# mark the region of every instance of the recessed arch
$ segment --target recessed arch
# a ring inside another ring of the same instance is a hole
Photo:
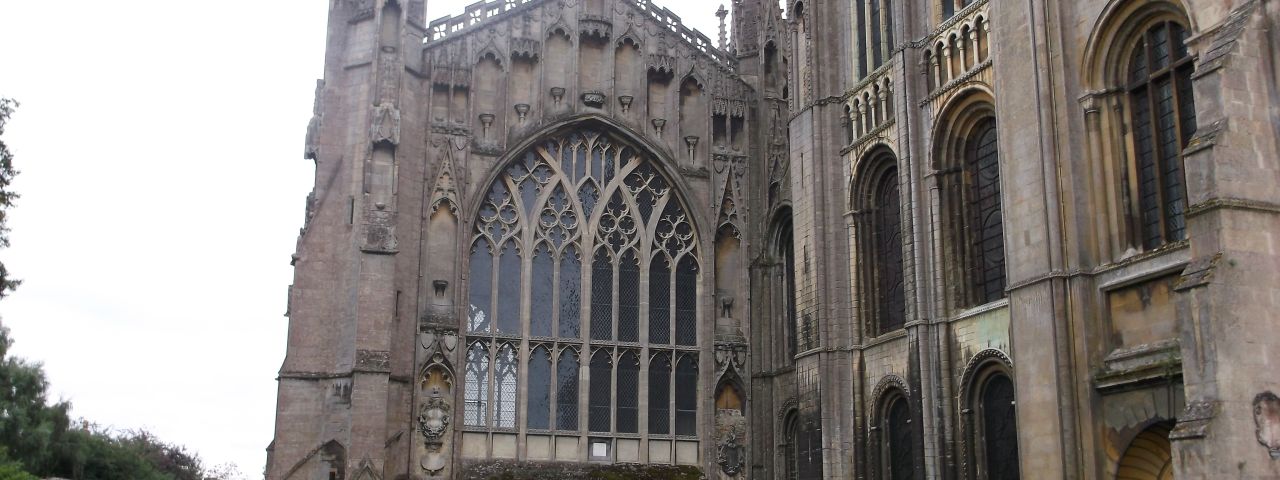
[[[1137,39],[1142,35],[1146,25],[1161,21],[1176,21],[1191,31],[1199,31],[1183,2],[1176,0],[1111,0],[1098,17],[1084,50],[1081,80],[1088,88],[1102,89],[1123,76],[1129,62],[1128,53]]]
[[[1160,421],[1150,425],[1138,433],[1126,448],[1117,465],[1116,480],[1173,480],[1173,473],[1171,443],[1168,437],[1174,422],[1170,421]]]

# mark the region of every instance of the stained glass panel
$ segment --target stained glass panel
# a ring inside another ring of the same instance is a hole
[[[539,244],[535,250],[531,262],[531,293],[530,336],[548,337],[552,335],[552,325],[554,310],[553,290],[556,284],[554,277],[554,256],[545,244]]]
[[[580,338],[581,278],[581,261],[577,248],[570,246],[564,252],[560,260],[559,295],[560,307],[558,336],[564,338]]]
[[[519,251],[514,240],[506,242],[502,250],[499,262],[498,292],[497,301],[497,331],[509,334],[517,334],[521,333],[520,307],[521,263]]]
[[[901,237],[901,217],[897,169],[888,171],[881,180],[876,197],[876,226],[875,230],[877,269],[876,275],[878,282],[880,332],[883,333],[902,328],[905,322],[905,296],[903,281],[903,257]]]
[[[666,352],[662,352],[654,355],[649,366],[648,428],[649,434],[669,434],[671,418],[670,393],[671,369],[672,371],[671,354]]]
[[[987,119],[976,131],[971,140],[969,167],[973,178],[970,210],[973,216],[972,243],[971,247],[974,254],[973,276],[976,304],[984,304],[1004,297],[1005,280],[1004,269],[1004,253],[1000,189],[1000,178],[996,132],[994,119]]]
[[[681,356],[675,370],[675,434],[680,435],[696,435],[697,429],[696,425],[697,419],[697,356],[689,354]]]
[[[513,428],[517,425],[515,420],[517,397],[518,362],[514,347],[510,344],[503,344],[498,352],[495,364],[495,387],[496,407],[494,411],[494,417],[493,426],[500,428]]]
[[[650,344],[670,344],[671,311],[670,304],[671,279],[669,261],[664,255],[658,255],[651,261],[649,277],[649,316],[648,335]]]
[[[556,428],[561,430],[577,431],[578,425],[579,362],[576,352],[571,349],[564,349],[560,354],[556,367],[557,385],[556,398],[557,414]]]
[[[492,289],[492,256],[489,242],[482,237],[473,245],[469,262],[470,266],[470,309],[468,321],[468,332],[483,332],[489,329]]]
[[[697,282],[698,268],[696,260],[688,255],[680,260],[676,276],[676,344],[681,345],[697,345],[697,322],[696,318],[697,304]]]
[[[625,342],[639,342],[639,290],[640,278],[639,263],[634,250],[627,250],[622,256],[619,262],[618,297],[619,310],[618,317],[618,340]]]
[[[464,409],[464,423],[469,426],[487,426],[489,354],[485,344],[477,342],[468,350],[465,374]]]
[[[550,355],[546,347],[541,346],[534,349],[531,354],[527,371],[528,379],[526,417],[526,426],[531,429],[550,429],[551,393],[552,380],[551,375],[551,360]]]
[[[639,359],[635,351],[627,351],[620,356],[616,380],[617,408],[616,431],[622,433],[638,433],[639,385]]]
[[[592,267],[591,338],[598,340],[611,340],[613,336],[612,312],[613,302],[613,265],[611,257],[606,249],[602,248],[597,250]]]
[[[588,427],[591,432],[611,432],[612,374],[612,362],[609,351],[604,350],[597,350],[592,356],[590,366]]]

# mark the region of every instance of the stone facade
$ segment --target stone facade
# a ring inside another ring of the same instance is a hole
[[[303,153],[317,168],[295,256],[287,356],[280,371],[275,440],[268,449],[267,479],[539,478],[546,476],[759,478],[1280,478],[1280,390],[1271,317],[1280,305],[1280,81],[1276,66],[1280,2],[1258,0],[795,1],[734,0],[716,43],[650,0],[494,0],[427,25],[423,0],[333,0],[330,9],[326,63]]]

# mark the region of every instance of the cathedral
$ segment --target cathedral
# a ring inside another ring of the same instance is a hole
[[[652,0],[487,0],[428,24],[423,0],[330,0],[325,63],[303,152],[316,168],[293,263],[287,353],[279,371],[275,431],[264,472],[268,480],[595,479],[1280,479],[1280,11],[1278,0],[731,0],[712,39]]]

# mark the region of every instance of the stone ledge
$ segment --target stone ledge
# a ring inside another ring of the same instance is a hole
[[[691,466],[624,464],[612,464],[608,465],[580,463],[542,462],[529,462],[492,460],[466,463],[462,466],[456,478],[463,480],[512,480],[555,479],[632,480],[701,480],[706,478],[699,468]]]

